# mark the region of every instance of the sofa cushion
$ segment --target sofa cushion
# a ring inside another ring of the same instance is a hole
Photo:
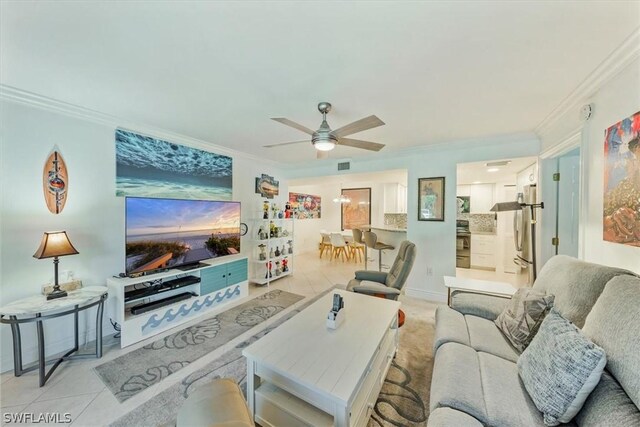
[[[469,335],[464,315],[457,311],[447,306],[442,305],[437,307],[435,316],[436,320],[436,324],[434,340],[434,355],[442,344],[449,342],[454,342],[469,346],[470,344]]]
[[[535,335],[546,315],[553,305],[554,296],[546,293],[534,290],[530,288],[521,288],[516,291],[512,298],[510,303],[494,322],[498,328],[514,347],[521,352],[527,347]]]
[[[492,321],[475,316],[467,315],[465,318],[469,335],[470,342],[470,346],[476,350],[484,352],[503,358],[512,362],[517,362],[520,353],[513,347],[507,339]]]
[[[511,346],[507,340],[492,321],[480,317],[469,315],[464,315],[455,310],[445,306],[439,306],[436,311],[436,326],[434,344],[434,354],[442,344],[449,342],[454,342],[468,346],[478,351],[486,352],[506,359],[514,362],[518,360],[519,354],[515,348]]]
[[[640,278],[629,276],[621,276],[613,279],[608,283],[599,299],[588,316],[582,332],[606,351],[608,360],[607,369],[615,378],[629,396],[636,406],[640,408],[640,344],[640,282]]]
[[[450,408],[467,413],[484,424],[497,427],[505,426],[542,426],[542,416],[528,396],[518,377],[517,367],[514,363],[493,355],[476,351],[469,347],[456,343],[447,343],[442,345],[436,354],[431,388],[430,405],[432,413],[439,408]]]
[[[580,426],[603,427],[608,427],[612,426],[621,427],[635,427],[640,426],[640,411],[618,383],[609,372],[605,370],[600,381],[588,398],[580,412],[576,415],[575,420]]]
[[[552,309],[543,322],[538,333],[517,361],[518,371],[526,389],[539,410],[544,413],[544,424],[551,426],[572,420],[581,408],[589,395],[599,382],[606,362],[606,356],[604,350],[592,342],[574,325],[560,315],[556,310]]]
[[[459,427],[483,427],[483,424],[473,417],[463,412],[453,409],[445,407],[441,407],[430,413],[427,426],[430,427],[450,427],[454,426]]]
[[[563,317],[574,323],[577,327],[582,328],[586,318],[608,281],[614,277],[632,273],[626,270],[580,261],[574,258],[562,255],[557,255],[548,260],[541,270],[532,288],[555,296],[554,306]]]

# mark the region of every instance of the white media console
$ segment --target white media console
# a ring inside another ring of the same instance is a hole
[[[108,278],[107,282],[112,318],[118,322],[121,327],[121,347],[125,347],[191,320],[215,309],[220,308],[235,300],[248,297],[248,261],[245,255],[230,255],[224,257],[202,261],[199,267],[185,271],[174,269],[159,273],[133,278]],[[176,296],[190,291],[194,296],[138,314],[131,313],[132,307]],[[132,298],[131,291],[157,288],[176,279],[190,278],[193,283],[173,289],[166,285],[159,293]]]

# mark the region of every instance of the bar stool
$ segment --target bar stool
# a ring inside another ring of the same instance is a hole
[[[377,235],[370,231],[364,231],[363,233],[364,237],[364,241],[367,247],[379,251],[379,271],[382,271],[382,250],[392,250],[396,248],[391,245],[380,242],[377,241]]]

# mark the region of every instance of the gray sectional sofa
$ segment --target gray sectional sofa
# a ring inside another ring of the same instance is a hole
[[[436,313],[436,328],[434,344],[435,363],[431,388],[429,427],[453,426],[457,427],[506,426],[512,427],[544,426],[542,416],[530,398],[519,377],[516,363],[520,354],[502,334],[493,322],[509,301],[503,298],[460,292],[452,296],[451,307],[441,306]],[[640,426],[640,278],[629,271],[583,262],[567,256],[556,256],[545,264],[532,288],[555,295],[555,309],[581,329],[583,333],[607,352],[607,366],[600,382],[570,425],[583,426]]]

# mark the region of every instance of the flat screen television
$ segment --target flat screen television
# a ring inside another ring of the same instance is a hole
[[[178,268],[196,265],[202,260],[240,253],[240,202],[193,200],[185,200],[158,198],[126,197],[126,275],[170,268]]]

